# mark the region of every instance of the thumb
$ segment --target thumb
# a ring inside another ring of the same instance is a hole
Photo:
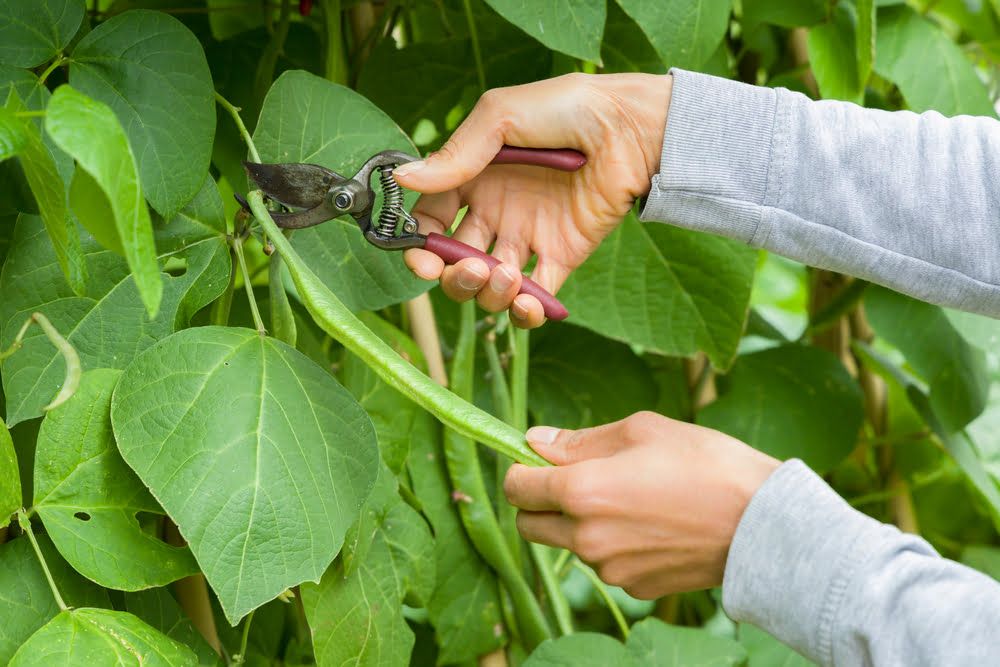
[[[409,189],[427,194],[443,192],[455,189],[476,177],[495,157],[503,145],[504,105],[498,98],[500,94],[498,90],[492,90],[484,94],[468,117],[441,148],[423,160],[400,165],[394,169],[393,174],[399,184]]]
[[[577,430],[562,429],[546,426],[536,426],[529,429],[525,436],[528,443],[537,453],[555,465],[566,465],[590,459],[609,457],[627,446],[627,440],[622,432],[622,421],[605,425]]]

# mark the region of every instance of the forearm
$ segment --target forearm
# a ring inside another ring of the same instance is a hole
[[[861,277],[927,301],[1000,317],[1000,183],[995,179],[1000,167],[1000,122],[987,118],[963,117],[948,119],[935,113],[883,112],[840,102],[816,102],[787,90],[756,87],[676,70],[660,165],[640,217],[732,237],[808,264]]]
[[[874,520],[851,508],[801,462],[791,460],[778,469],[756,493],[740,521],[729,553],[723,585],[723,605],[732,618],[757,625],[823,665],[897,665],[986,664],[1000,652],[1000,637],[995,630],[1000,616],[1000,584],[978,572],[939,557],[925,541]]]

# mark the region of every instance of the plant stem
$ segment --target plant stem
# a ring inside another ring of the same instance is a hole
[[[253,98],[256,106],[260,107],[274,77],[274,73],[278,58],[283,51],[288,34],[290,25],[291,4],[290,0],[282,0],[278,25],[276,29],[272,34],[259,59],[254,80]]]
[[[248,642],[250,628],[256,610],[252,610],[248,614],[243,623],[239,653],[233,658],[232,665],[244,665],[246,658],[246,653]]]
[[[263,336],[267,333],[262,321],[253,291],[251,281],[251,277],[248,271],[242,246],[243,242],[242,237],[238,234],[232,238],[232,246],[237,257],[254,322],[259,335]]]
[[[271,316],[270,320],[274,337],[294,347],[297,340],[297,328],[294,314],[283,283],[282,261],[281,254],[274,253],[270,256],[268,271],[269,303]],[[288,238],[292,231],[286,229],[285,234]]]
[[[511,393],[503,366],[496,346],[496,328],[487,331],[483,338],[483,344],[488,363],[491,390],[497,414],[502,420],[516,428]],[[516,509],[498,493],[497,502],[497,511],[500,528],[518,565],[521,565],[521,540],[516,525]],[[503,488],[504,479],[512,462],[509,457],[498,456],[496,464],[496,485],[498,490]]]
[[[429,294],[425,292],[406,302],[406,310],[410,323],[410,331],[414,340],[424,355],[430,377],[443,386],[448,386],[448,379],[441,348],[439,335],[432,305]]]
[[[556,559],[553,567],[558,577],[563,578],[568,572],[567,566],[573,556],[573,553],[566,549],[562,549]]]
[[[347,84],[349,71],[345,53],[342,26],[341,0],[326,0],[323,5],[323,9],[326,37],[325,76],[327,80],[343,85]]]
[[[486,82],[485,71],[482,58],[478,36],[478,33],[476,28],[470,0],[463,0],[464,10],[470,34],[476,67],[479,88],[481,93],[486,92]]]
[[[617,623],[624,639],[628,639],[630,632],[627,622],[621,610],[610,594],[606,585],[604,584],[593,570],[578,559],[574,559],[573,565],[587,577],[600,595]]]
[[[240,109],[234,106],[217,92],[215,92],[215,98],[218,104],[224,108],[231,116],[236,124],[240,133],[248,147],[249,152],[254,162],[262,162],[252,138],[241,118],[239,114]]]
[[[550,558],[551,548],[535,543],[528,543],[535,564],[550,602],[561,635],[573,634],[574,630],[571,610],[567,599],[561,588],[559,578]]]
[[[60,593],[38,543],[35,537],[31,526],[30,519],[24,509],[20,509],[17,513],[18,523],[27,536],[36,554],[57,604],[62,612],[69,609]]]
[[[20,118],[45,117],[46,113],[43,109],[38,111],[31,111],[15,112],[13,115]]]
[[[49,65],[42,73],[39,77],[36,85],[40,87],[43,86],[46,80],[51,73],[60,66],[67,62],[69,59],[65,57],[61,52]]]
[[[227,326],[229,321],[237,273],[239,271],[238,262],[234,248],[230,247],[230,254],[231,266],[230,279],[227,286],[222,295],[219,296],[212,305],[210,315],[210,320],[213,325],[220,326]]]

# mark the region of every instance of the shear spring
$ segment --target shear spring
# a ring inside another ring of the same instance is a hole
[[[404,191],[395,180],[392,174],[395,165],[387,165],[378,168],[379,172],[379,180],[383,194],[383,203],[379,216],[375,232],[381,237],[395,237],[399,220],[403,218],[403,230],[408,233],[415,233],[419,223],[404,209]]]

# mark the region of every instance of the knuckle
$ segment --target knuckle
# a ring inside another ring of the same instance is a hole
[[[665,593],[657,590],[651,585],[640,582],[635,584],[629,583],[621,587],[632,597],[641,600],[653,600],[659,598]]]
[[[620,563],[612,561],[599,566],[597,573],[601,580],[609,585],[619,587],[625,588],[633,584],[631,575],[627,568]]]
[[[657,413],[647,411],[643,411],[626,418],[622,423],[622,436],[626,441],[634,443],[642,441],[654,434],[660,417]]]
[[[585,561],[591,563],[597,563],[607,558],[608,546],[608,541],[603,529],[593,524],[587,523],[582,523],[574,530],[572,541],[572,551]]]
[[[562,492],[562,500],[561,504],[565,512],[573,516],[586,516],[594,511],[599,504],[598,500],[601,492],[600,481],[594,475],[576,470],[572,470],[565,475]]]

